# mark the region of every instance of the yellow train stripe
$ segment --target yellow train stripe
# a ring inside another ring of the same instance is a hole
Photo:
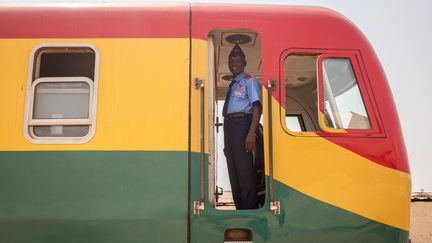
[[[377,164],[349,150],[339,146],[321,137],[306,137],[289,135],[280,127],[280,122],[276,119],[273,124],[274,154],[274,175],[275,179],[293,188],[314,198],[373,220],[408,231],[409,227],[409,216],[411,179],[409,174]],[[273,114],[279,114],[279,104],[273,97],[272,102]],[[281,113],[285,112],[282,107]]]
[[[189,38],[168,38],[155,39],[150,39],[0,39],[0,68],[0,79],[2,87],[0,93],[0,150],[135,150],[187,150],[189,59]],[[36,45],[49,42],[79,42],[90,43],[96,46],[100,52],[100,66],[97,119],[95,136],[86,144],[64,145],[42,145],[32,144],[24,138],[24,115],[29,58],[31,51]]]

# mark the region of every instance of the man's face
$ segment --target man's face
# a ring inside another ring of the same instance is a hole
[[[235,76],[243,72],[246,64],[244,57],[240,55],[236,55],[238,56],[230,56],[229,59],[229,68],[232,74]]]

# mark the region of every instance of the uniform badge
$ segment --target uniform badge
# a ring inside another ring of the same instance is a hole
[[[233,92],[237,95],[241,95],[243,94],[239,91],[235,91]]]

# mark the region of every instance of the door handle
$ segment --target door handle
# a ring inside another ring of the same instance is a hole
[[[269,136],[268,134],[269,142],[269,191],[270,209],[274,214],[279,215],[280,213],[280,203],[279,201],[275,201],[274,197],[273,184],[273,149],[272,128],[272,92],[276,87],[276,81],[274,80],[268,80],[268,87],[267,85],[268,91],[268,128]]]
[[[205,123],[204,125],[205,120],[204,89],[204,80],[198,79],[199,78],[195,79],[195,87],[196,89],[200,89],[200,121],[201,119],[200,126],[200,200],[198,201],[194,201],[194,214],[198,215],[199,214],[205,209],[204,205],[205,191],[204,187],[205,181],[205,167],[204,169],[205,163],[205,147]]]
[[[216,119],[215,128],[216,126],[216,130],[217,134],[219,131],[219,127],[224,125],[222,124],[224,123],[220,123],[219,121],[219,117],[217,115]]]

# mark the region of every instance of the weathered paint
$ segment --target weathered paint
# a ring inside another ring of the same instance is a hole
[[[148,242],[185,242],[186,207],[187,199],[186,170],[187,152],[101,151],[40,151],[38,152],[0,152],[0,230],[3,240],[18,242],[135,242],[142,239]],[[360,216],[348,211],[320,201],[276,181],[275,186],[277,198],[283,205],[281,215],[276,217],[267,208],[269,203],[259,210],[237,211],[219,211],[206,204],[206,210],[199,216],[193,216],[194,224],[192,242],[203,242],[198,239],[207,239],[207,242],[222,242],[225,229],[238,227],[251,229],[254,234],[254,242],[310,242],[318,239],[322,242],[334,242],[341,239],[345,242],[356,242],[360,240],[370,242],[403,242],[407,237],[407,232]],[[193,154],[194,175],[198,174],[198,154]]]
[[[187,152],[127,151],[17,151],[0,153],[0,240],[7,242],[129,242],[186,242],[187,208]]]
[[[253,233],[253,242],[334,242],[401,242],[408,242],[408,231],[372,220],[334,205],[316,199],[280,182],[281,181],[274,180],[275,199],[281,202],[281,214],[277,216],[268,210],[269,206],[268,194],[266,199],[266,203],[261,209],[236,211],[228,210],[218,210],[214,208],[206,201],[205,210],[199,215],[192,215],[192,242],[223,242],[223,234],[227,229],[236,228],[243,228],[250,229]],[[197,156],[194,161],[192,174],[195,179],[192,184],[193,197],[199,198],[198,180],[199,176],[199,161]],[[268,189],[268,176],[266,183]]]
[[[164,242],[186,242],[188,210],[187,165],[188,143],[190,143],[192,169],[191,200],[198,200],[198,172],[199,130],[199,90],[194,89],[194,78],[207,78],[207,34],[215,28],[246,28],[256,30],[262,39],[263,85],[270,79],[278,80],[277,88],[283,87],[279,81],[281,55],[287,48],[356,49],[361,53],[361,73],[366,83],[374,114],[382,126],[383,136],[371,138],[322,133],[307,137],[287,133],[277,118],[273,120],[275,162],[276,199],[282,201],[282,216],[274,216],[266,205],[259,210],[220,212],[208,206],[201,216],[191,215],[192,242],[220,241],[226,227],[243,227],[253,229],[255,242],[406,242],[409,223],[408,201],[410,184],[409,169],[397,115],[385,75],[371,46],[356,27],[339,14],[320,8],[220,5],[181,4],[132,7],[32,7],[1,7],[0,21],[14,25],[0,25],[1,72],[0,107],[0,189],[0,228],[2,240],[20,242],[132,242],[141,241]],[[98,47],[101,56],[96,134],[88,143],[80,145],[35,145],[26,141],[23,135],[24,106],[30,52],[35,45],[46,42],[87,42]],[[282,92],[277,89],[272,95],[273,117],[281,117],[284,107]],[[264,102],[264,128],[267,135],[267,108]],[[191,117],[191,136],[188,142],[189,113]],[[188,25],[192,20],[191,33]]]
[[[188,39],[165,38],[161,39],[149,39],[0,39],[0,65],[4,71],[0,72],[0,78],[2,86],[0,90],[0,133],[2,137],[0,141],[0,151],[5,150],[179,150],[183,151],[187,150],[188,82]],[[98,102],[96,128],[95,136],[86,144],[44,145],[31,144],[24,138],[23,130],[29,60],[31,51],[36,45],[48,42],[81,42],[90,43],[98,47],[100,55]],[[176,109],[166,109],[174,105]]]
[[[0,25],[0,38],[22,38],[26,39],[39,38],[189,38],[189,8],[188,4],[181,3],[175,4],[150,4],[138,6],[116,6],[80,5],[75,3],[71,5],[55,6],[33,5],[3,5],[0,9],[0,22],[5,24]]]

